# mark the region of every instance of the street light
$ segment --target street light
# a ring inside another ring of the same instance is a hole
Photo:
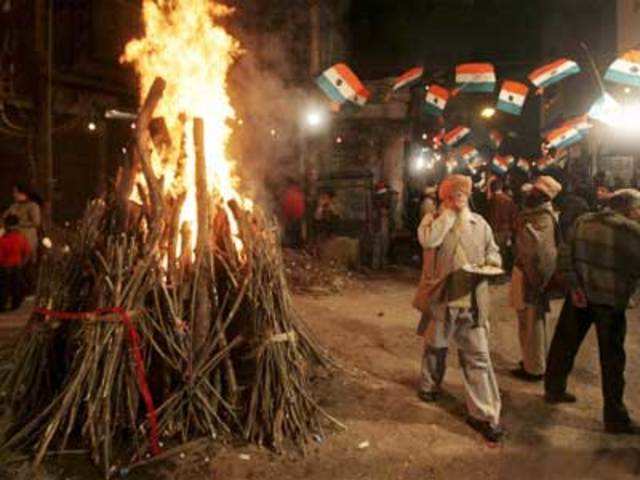
[[[304,117],[304,122],[307,128],[311,130],[317,130],[326,124],[327,120],[327,116],[325,111],[317,107],[311,107],[305,112]]]
[[[413,163],[413,167],[414,173],[419,174],[427,170],[431,170],[434,165],[434,156],[432,152],[427,148],[422,148],[420,152],[414,157]]]
[[[90,122],[89,122],[87,126],[88,130],[93,132],[94,131],[97,129],[96,123],[92,121]]]
[[[481,112],[480,114],[482,118],[486,119],[490,119],[494,116],[496,112],[495,108],[491,107],[485,107]]]

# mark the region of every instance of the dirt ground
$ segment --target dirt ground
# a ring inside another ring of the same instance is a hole
[[[415,272],[398,271],[375,277],[334,296],[295,296],[296,307],[322,342],[344,369],[320,385],[319,397],[323,406],[346,425],[347,431],[333,433],[322,439],[305,458],[293,453],[278,455],[252,447],[225,449],[205,464],[204,458],[184,458],[167,478],[184,479],[342,480],[517,479],[624,479],[640,477],[640,437],[606,435],[602,431],[600,381],[595,332],[591,331],[577,361],[569,387],[580,399],[575,405],[549,406],[542,401],[542,385],[522,383],[509,377],[508,371],[519,361],[515,315],[507,305],[507,286],[493,287],[493,309],[491,334],[492,354],[503,399],[503,416],[508,435],[501,447],[490,447],[465,424],[462,383],[455,348],[451,349],[445,387],[449,396],[439,404],[429,405],[420,402],[416,395],[422,341],[414,334],[418,316],[409,305],[418,279]],[[632,414],[640,411],[640,328],[637,322],[640,312],[630,311],[627,344],[627,404]],[[549,332],[551,336],[560,304],[555,302]],[[89,477],[65,471],[63,478],[74,479]],[[145,478],[131,473],[130,479]],[[194,470],[195,462],[203,466]]]

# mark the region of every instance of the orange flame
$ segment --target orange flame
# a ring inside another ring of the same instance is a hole
[[[186,222],[193,228],[196,224],[195,151],[193,139],[193,118],[202,118],[204,125],[204,144],[208,185],[211,195],[219,200],[226,211],[237,247],[241,249],[236,221],[228,206],[228,201],[235,200],[244,209],[251,209],[251,202],[240,195],[233,161],[227,157],[227,146],[232,131],[229,124],[236,116],[227,93],[227,73],[240,51],[239,43],[215,21],[233,12],[228,8],[209,0],[143,0],[143,15],[146,36],[129,42],[121,59],[134,65],[138,75],[141,98],[148,91],[156,77],[164,78],[167,85],[155,115],[164,117],[171,143],[153,154],[152,163],[156,174],[164,177],[165,193],[171,195],[187,194],[180,216],[181,223]]]

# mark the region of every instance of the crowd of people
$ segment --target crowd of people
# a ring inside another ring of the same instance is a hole
[[[488,336],[491,305],[489,285],[498,279],[510,283],[510,300],[518,326],[521,360],[510,373],[519,380],[544,384],[545,401],[552,404],[577,402],[576,396],[568,391],[567,383],[577,352],[591,325],[595,325],[599,346],[604,404],[603,415],[605,432],[616,434],[636,434],[640,431],[627,412],[623,399],[624,388],[626,312],[640,273],[640,191],[629,188],[612,190],[598,178],[588,182],[581,180],[570,182],[542,174],[522,185],[516,195],[499,175],[491,179],[481,191],[475,191],[470,176],[450,174],[436,187],[425,189],[421,221],[417,234],[423,253],[422,275],[413,304],[422,313],[417,333],[425,338],[418,396],[425,402],[437,402],[441,396],[448,346],[453,341],[457,345],[466,393],[468,423],[490,441],[499,441],[505,433],[500,421],[501,399],[491,359]],[[564,304],[552,338],[546,330],[552,298],[564,298]],[[483,197],[481,209],[477,197]]]

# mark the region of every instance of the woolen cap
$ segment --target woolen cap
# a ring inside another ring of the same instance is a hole
[[[534,185],[534,188],[544,193],[552,200],[556,198],[558,194],[562,191],[562,185],[552,177],[548,176],[539,176]]]
[[[610,198],[609,201],[615,203],[615,200],[622,200],[621,204],[623,204],[628,208],[634,209],[636,208],[640,208],[640,191],[630,188],[616,190]]]

